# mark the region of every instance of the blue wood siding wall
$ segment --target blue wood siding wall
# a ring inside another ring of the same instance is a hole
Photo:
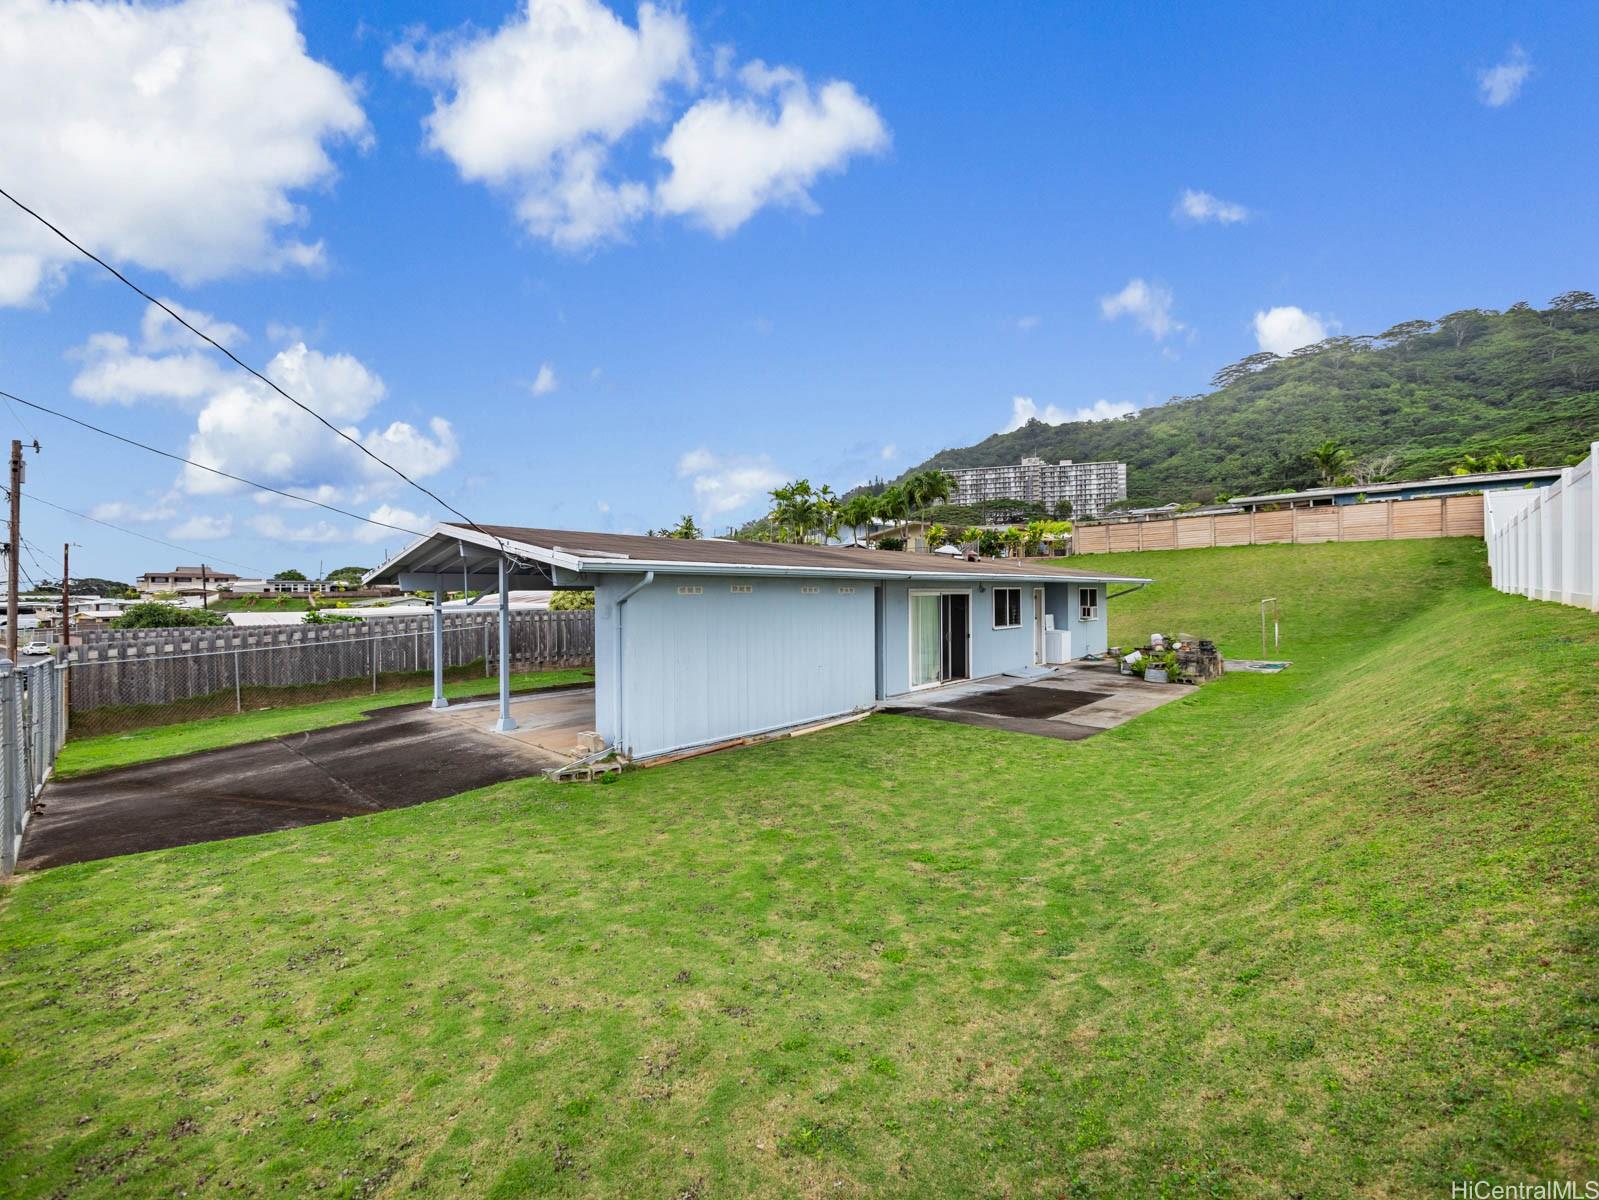
[[[623,606],[622,645],[618,654],[616,598],[639,581],[640,576],[602,577],[596,589],[596,671],[598,732],[634,756],[645,756],[869,708],[875,700],[873,585],[867,581],[662,575]],[[685,595],[680,589],[698,587],[702,591]]]
[[[930,590],[971,591],[971,676],[975,678],[999,674],[1035,663],[1032,584],[1022,584],[1022,628],[997,630],[993,628],[993,584],[978,592],[977,585],[962,585]],[[885,695],[895,695],[910,691],[909,640],[909,599],[911,591],[923,587],[901,582],[886,583],[886,620],[884,632],[884,671]],[[1045,584],[1045,611],[1054,615],[1056,628],[1072,631],[1072,655],[1077,658],[1106,651],[1107,585],[1099,584],[1099,619],[1087,623],[1080,621],[1078,584]]]

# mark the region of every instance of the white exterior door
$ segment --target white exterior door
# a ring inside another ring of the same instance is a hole
[[[1035,665],[1042,665],[1045,661],[1045,589],[1041,587],[1034,587],[1033,592],[1034,624],[1034,655]]]

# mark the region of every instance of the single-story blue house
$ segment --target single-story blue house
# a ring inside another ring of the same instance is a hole
[[[515,527],[442,524],[366,577],[435,595],[435,627],[446,590],[593,589],[595,593],[595,728],[608,746],[635,760],[857,713],[905,693],[1105,652],[1111,588],[1144,586],[1151,580],[1098,570],[1069,570],[1008,560],[976,560],[849,547],[666,538]],[[500,728],[510,728],[508,669],[502,665]],[[436,673],[436,706],[443,706],[442,681]]]

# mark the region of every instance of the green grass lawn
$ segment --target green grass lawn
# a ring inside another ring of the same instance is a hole
[[[57,760],[55,774],[61,778],[238,744],[361,720],[367,712],[387,707],[425,702],[433,697],[432,683],[371,694],[367,693],[318,703],[259,709],[176,724],[152,727],[125,733],[109,733],[67,741]],[[512,674],[513,692],[591,681],[592,673],[584,668]],[[498,678],[476,678],[445,683],[446,696],[460,698],[497,694]]]
[[[1451,1179],[1591,1178],[1599,1169],[1599,923],[1596,919],[1599,621],[1589,613],[1496,594],[1485,586],[1482,543],[1462,540],[1123,554],[1115,564],[1160,582],[1110,605],[1116,641],[1179,631],[1216,636],[1233,655],[1258,653],[1258,598],[1282,596],[1289,673],[1229,678],[1100,737],[1073,744],[898,716],[625,775],[612,786],[512,783],[406,810],[277,834],[57,869],[21,880],[0,901],[0,1153],[8,1195],[655,1196],[1448,1196]]]

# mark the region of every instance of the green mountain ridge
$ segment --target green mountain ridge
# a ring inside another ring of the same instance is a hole
[[[910,471],[1011,464],[1026,456],[1081,461],[1126,461],[1130,504],[1185,502],[1316,485],[1316,473],[1307,456],[1312,447],[1332,438],[1378,469],[1376,479],[1411,479],[1446,474],[1463,455],[1496,450],[1525,456],[1528,465],[1561,465],[1599,439],[1599,302],[1583,291],[1559,296],[1543,311],[1520,302],[1504,313],[1469,308],[1432,321],[1409,321],[1373,337],[1333,337],[1285,358],[1259,353],[1217,372],[1214,392],[1174,399],[1119,419],[1049,425],[1037,420],[968,447],[944,449]]]

